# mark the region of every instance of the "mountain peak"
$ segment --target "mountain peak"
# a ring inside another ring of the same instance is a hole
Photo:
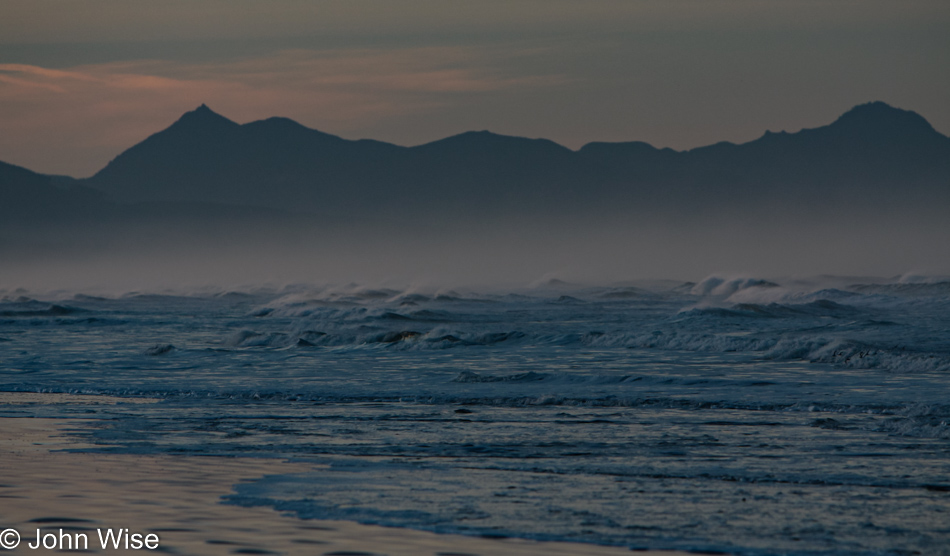
[[[513,149],[519,149],[523,155],[526,149],[536,152],[540,149],[545,151],[566,153],[571,151],[565,147],[547,139],[534,139],[516,136],[502,135],[486,130],[468,131],[442,139],[414,147],[413,148],[422,150],[445,149],[457,149],[466,150],[470,152],[492,150],[507,150],[514,153]]]
[[[183,125],[190,127],[197,126],[204,128],[213,127],[231,127],[240,125],[212,110],[204,103],[197,108],[182,115],[175,123],[172,127]]]
[[[838,118],[830,127],[851,129],[859,132],[880,131],[889,133],[924,132],[936,132],[925,118],[914,112],[893,107],[881,101],[875,101],[855,106]]]

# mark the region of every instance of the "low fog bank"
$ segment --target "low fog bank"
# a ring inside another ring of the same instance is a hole
[[[153,212],[68,226],[49,223],[36,229],[0,226],[0,291],[94,293],[227,291],[301,284],[343,284],[485,288],[520,288],[554,279],[576,284],[605,285],[628,281],[661,280],[698,281],[712,274],[752,276],[762,278],[829,275],[895,277],[908,274],[927,276],[950,274],[950,220],[942,218],[943,208],[888,211],[842,207],[833,213],[736,209],[698,216],[679,213],[592,217],[586,214],[561,217],[447,223],[443,220],[401,222],[398,217],[378,223],[332,224],[298,214],[231,211],[185,215],[172,210],[158,217]]]

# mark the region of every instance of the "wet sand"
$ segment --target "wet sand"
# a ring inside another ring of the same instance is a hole
[[[544,543],[515,539],[498,539],[436,534],[405,529],[372,526],[342,521],[301,520],[266,508],[249,508],[220,504],[221,497],[232,493],[232,485],[267,475],[299,472],[312,469],[313,465],[259,458],[183,457],[72,453],[61,450],[85,447],[67,433],[91,424],[81,419],[0,418],[0,530],[13,527],[22,535],[21,545],[10,554],[37,554],[45,551],[28,549],[27,544],[35,544],[37,527],[45,533],[88,534],[89,552],[119,552],[101,549],[96,529],[127,528],[133,532],[158,534],[160,541],[158,551],[175,554],[205,555],[244,554],[296,554],[335,556],[482,556],[577,555],[604,556],[630,554],[628,549],[569,543]],[[30,396],[48,396],[33,394],[3,394],[0,404],[32,403]]]

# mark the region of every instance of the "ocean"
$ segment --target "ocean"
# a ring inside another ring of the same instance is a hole
[[[0,391],[68,393],[125,397],[131,403],[42,403],[0,406],[0,417],[88,418],[95,426],[76,432],[90,452],[284,458],[312,464],[312,472],[270,475],[236,485],[223,504],[270,507],[303,519],[337,519],[447,533],[581,542],[641,548],[715,551],[739,554],[950,554],[950,281],[922,276],[883,280],[829,277],[776,280],[712,276],[700,282],[657,281],[606,286],[576,285],[556,281],[511,288],[368,287],[354,284],[112,294],[0,292]]]

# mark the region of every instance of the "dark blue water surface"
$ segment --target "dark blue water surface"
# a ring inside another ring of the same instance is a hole
[[[719,550],[751,554],[950,554],[950,282],[852,284],[844,280],[778,283],[760,280],[711,278],[698,284],[672,283],[594,288],[556,284],[517,291],[469,292],[302,286],[282,289],[208,294],[111,296],[0,294],[0,391],[62,392],[156,399],[156,403],[0,405],[0,416],[84,417],[95,424],[86,435],[104,451],[126,453],[287,457],[314,463],[309,473],[270,476],[236,486],[227,503],[270,506],[306,518],[332,518],[437,531],[567,540],[637,547]]]

